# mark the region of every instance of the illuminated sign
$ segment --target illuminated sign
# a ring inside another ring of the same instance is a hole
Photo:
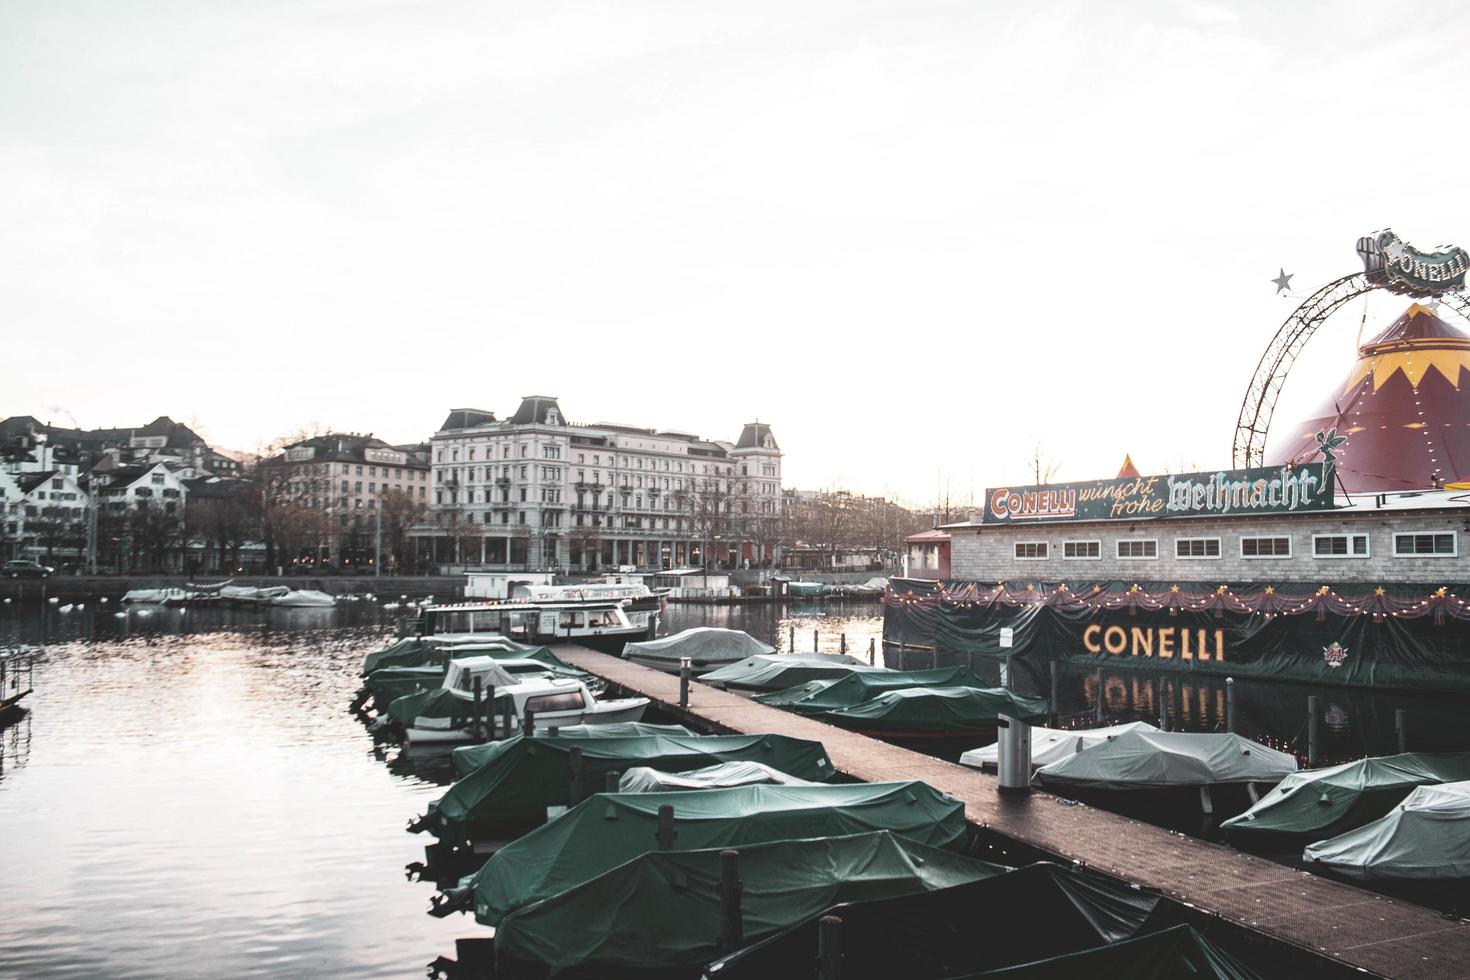
[[[1196,629],[1180,627],[1131,626],[1091,624],[1082,632],[1082,644],[1089,653],[1206,661],[1225,661],[1225,631],[1221,629]]]
[[[992,488],[986,491],[986,506],[981,522],[989,524],[1070,521],[1136,520],[1173,517],[1277,514],[1331,509],[1334,502],[1333,485],[1321,462],[1300,465],[1171,475],[1155,475],[1042,486]]]
[[[1420,251],[1404,241],[1389,228],[1358,239],[1357,248],[1370,282],[1397,292],[1420,296],[1436,295],[1464,287],[1466,273],[1470,268],[1470,255],[1461,247],[1445,246],[1433,252]]]

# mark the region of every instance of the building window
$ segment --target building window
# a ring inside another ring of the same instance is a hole
[[[1048,542],[1040,542],[1015,542],[1014,547],[1014,557],[1018,560],[1046,560],[1048,556]]]
[[[1116,552],[1117,558],[1125,560],[1151,560],[1157,558],[1157,539],[1121,539],[1116,542]]]
[[[1101,554],[1100,541],[1096,540],[1063,541],[1063,560],[1100,560]]]
[[[1198,559],[1219,559],[1221,555],[1221,540],[1217,536],[1208,538],[1182,538],[1176,539],[1176,558],[1189,560]]]
[[[1241,558],[1292,558],[1291,541],[1289,537],[1241,537]]]
[[[1365,558],[1369,556],[1369,536],[1365,534],[1341,534],[1337,535],[1313,535],[1313,554],[1315,558]]]
[[[1394,557],[1457,557],[1457,535],[1453,532],[1443,533],[1395,533],[1394,538]]]

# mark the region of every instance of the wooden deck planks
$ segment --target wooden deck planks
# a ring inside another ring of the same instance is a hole
[[[1076,861],[1157,890],[1236,923],[1379,974],[1404,980],[1470,980],[1470,923],[1230,849],[1084,805],[1068,805],[1041,791],[1020,798],[999,796],[994,777],[692,682],[688,709],[678,708],[679,678],[605,654],[569,647],[557,650],[562,659],[621,688],[659,701],[664,709],[704,727],[743,733],[771,732],[823,741],[838,772],[863,781],[920,779],[964,802],[968,821],[1070,861]]]

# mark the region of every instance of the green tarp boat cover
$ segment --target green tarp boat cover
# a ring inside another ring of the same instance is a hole
[[[472,900],[478,922],[494,926],[508,913],[565,891],[656,848],[659,807],[673,807],[676,850],[731,847],[802,838],[851,835],[886,830],[930,846],[947,847],[962,842],[965,832],[963,804],[919,781],[886,783],[803,786],[761,785],[712,790],[596,795],[496,852],[477,873],[462,880],[458,901]]]
[[[975,980],[982,977],[1000,980],[1077,980],[1081,978],[1126,978],[1130,980],[1260,980],[1259,976],[1212,943],[1188,924],[1178,926],[1112,944],[1014,966],[963,975],[953,980]]]
[[[717,956],[721,918],[721,848],[678,851],[652,851],[503,919],[496,930],[495,949],[500,970],[514,975],[518,964],[537,964],[558,977],[604,977],[681,967],[695,968]],[[836,903],[943,889],[1005,873],[1006,868],[921,844],[884,832],[827,838],[787,840],[739,847],[740,908],[743,939],[757,941]]]
[[[1123,790],[1254,782],[1275,783],[1298,769],[1295,757],[1232,733],[1190,733],[1135,730],[1037,769],[1036,778],[1043,786],[1076,787]]]
[[[575,671],[547,647],[526,645],[502,637],[488,636],[482,638],[452,643],[441,640],[419,637],[401,638],[388,648],[367,655],[361,673],[364,678],[380,669],[388,667],[415,667],[437,665],[441,666],[454,657],[484,655],[501,657],[535,659],[552,666],[569,671]]]
[[[755,695],[754,700],[801,714],[816,714],[853,707],[888,691],[908,688],[985,687],[985,682],[964,666],[954,666],[935,669],[906,671],[854,672],[835,680],[814,682],[769,694]]]
[[[619,722],[604,724],[582,724],[558,727],[558,736],[564,738],[592,739],[625,738],[650,735],[672,735],[691,736],[697,733],[681,725],[638,722]],[[457,777],[463,777],[477,769],[498,752],[503,742],[518,739],[523,736],[516,735],[510,740],[501,740],[454,748],[452,752],[453,766]]]
[[[581,751],[584,793],[594,793],[603,789],[605,774],[642,766],[668,771],[683,771],[728,761],[760,761],[802,779],[827,780],[835,773],[821,742],[778,735],[675,735],[661,734],[608,739],[569,739],[558,736],[521,737],[500,741],[478,768],[455,783],[413,827],[453,839],[522,831],[544,823],[548,807],[569,804],[571,750]]]
[[[774,653],[774,647],[755,639],[743,631],[716,627],[694,627],[664,638],[624,644],[623,656],[638,663],[677,672],[684,657],[690,659],[692,668],[699,673],[756,655]]]
[[[791,785],[817,785],[813,781],[797,778],[764,763],[749,761],[731,761],[685,772],[666,772],[643,766],[635,767],[624,772],[619,781],[618,792],[660,792],[678,790],[720,789],[735,786],[762,784]]]
[[[1470,752],[1441,754],[1406,753],[1288,774],[1279,784],[1243,813],[1224,821],[1221,826],[1230,839],[1238,843],[1258,842],[1300,845],[1337,835],[1381,817],[1404,799],[1415,787],[1470,779]]]
[[[818,947],[819,918],[829,914],[841,917],[842,980],[929,980],[1034,961],[1039,954],[1056,955],[1089,949],[1184,922],[1185,909],[1170,899],[1089,870],[1039,862],[999,876],[931,892],[847,903],[816,912],[772,938],[753,944],[711,963],[704,974],[710,980],[769,980],[774,977],[815,980],[817,974],[813,953]]]
[[[1303,861],[1355,878],[1387,880],[1414,879],[1423,880],[1470,879],[1470,780],[1415,788],[1405,800],[1380,819],[1336,837],[1311,844],[1304,849]]]
[[[822,713],[816,717],[842,727],[864,732],[911,736],[947,736],[994,730],[998,714],[1030,722],[1046,717],[1048,706],[1046,699],[1023,696],[1003,688],[947,687],[942,688],[908,688],[882,693],[873,699],[852,707]]]
[[[378,668],[367,677],[364,684],[379,706],[385,707],[398,698],[440,686],[445,672],[444,666],[394,666]]]
[[[885,672],[887,668],[868,664],[852,656],[807,653],[803,654],[778,654],[754,656],[703,675],[702,682],[714,686],[736,690],[759,691],[777,691],[819,679],[835,679],[854,672]]]

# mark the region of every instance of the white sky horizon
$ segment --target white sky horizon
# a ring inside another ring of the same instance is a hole
[[[0,371],[0,413],[88,427],[136,425],[170,414],[225,449],[248,450],[315,423],[403,442],[426,440],[451,408],[473,406],[507,417],[526,393],[557,395],[568,419],[674,429],[732,442],[753,418],[770,423],[785,454],[783,484],[806,489],[836,486],[923,503],[1028,480],[1028,458],[1038,443],[1063,481],[1112,476],[1127,452],[1143,472],[1226,467],[1239,403],[1257,359],[1281,321],[1314,288],[1358,269],[1355,238],[1388,225],[1419,247],[1470,242],[1455,161],[1466,156],[1456,97],[1466,89],[1470,10],[1443,4],[1118,3],[769,2],[482,5],[465,0],[90,2],[16,0],[0,15],[0,314],[8,369]],[[1308,347],[1278,405],[1278,426],[1306,416],[1349,372],[1357,334],[1381,331],[1410,301],[1376,294],[1339,312]],[[1278,267],[1295,274],[1290,296],[1274,295]]]

